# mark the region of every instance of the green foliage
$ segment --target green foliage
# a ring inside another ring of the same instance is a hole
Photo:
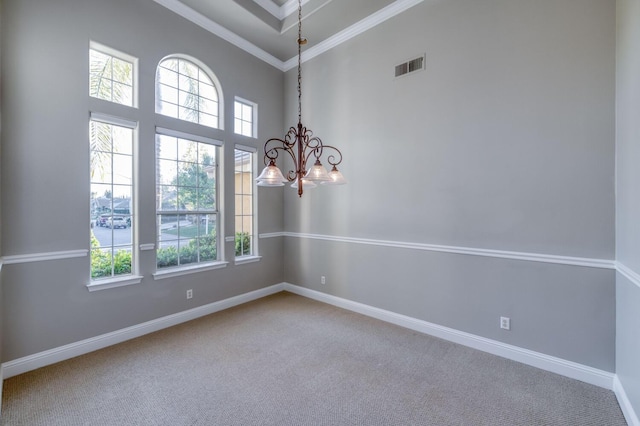
[[[235,237],[235,256],[237,257],[249,255],[251,254],[251,244],[250,237],[249,233],[245,232],[236,232]]]
[[[213,261],[217,259],[217,255],[216,234],[211,234],[200,238],[190,240],[188,245],[181,247],[179,251],[173,246],[165,248],[160,248],[157,252],[157,267],[159,268],[175,266],[208,261]]]
[[[114,275],[129,274],[131,273],[132,267],[131,268],[132,258],[131,253],[124,250],[120,250],[116,252],[114,260]]]
[[[157,250],[157,257],[156,259],[158,268],[174,266],[178,266],[178,252],[177,248],[173,246],[170,246],[166,248],[161,248]]]
[[[200,238],[200,261],[212,261],[217,259],[217,251],[216,238],[215,234],[210,234]],[[194,243],[195,241],[190,242]]]
[[[110,277],[125,274],[130,274],[132,269],[132,258],[131,253],[125,250],[118,250],[113,258],[110,252],[101,250],[99,242],[92,231],[91,236],[91,248],[90,252],[91,262],[91,279]]]

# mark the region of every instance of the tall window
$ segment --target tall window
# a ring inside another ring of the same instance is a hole
[[[131,274],[133,266],[132,219],[133,177],[133,151],[135,122],[128,123],[124,120],[113,119],[93,113],[90,122],[90,206],[92,231],[90,245],[91,276],[92,280],[117,277]]]
[[[255,124],[256,120],[255,120],[257,105],[249,101],[236,97],[234,105],[234,133],[249,137],[256,137]]]
[[[89,69],[90,73],[89,84],[89,88],[90,96],[116,103],[128,106],[136,106],[136,73],[135,66],[137,62],[136,58],[130,56],[94,42],[91,41],[89,53],[90,60]]]
[[[174,267],[215,261],[219,259],[218,228],[218,168],[217,163],[219,142],[201,137],[187,135],[167,129],[159,129],[156,138],[157,231],[157,249],[156,256],[158,268]]]
[[[181,58],[174,57],[163,60],[159,65],[156,74],[156,112],[165,115],[219,129],[220,122],[219,118],[220,114],[218,91],[211,77],[200,67],[191,61]]]
[[[253,148],[236,145],[235,154],[235,167],[234,171],[235,181],[235,257],[256,255],[257,251],[255,235],[255,207],[254,172],[255,154],[256,150]]]

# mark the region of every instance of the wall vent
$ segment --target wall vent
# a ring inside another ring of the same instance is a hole
[[[407,74],[425,69],[425,55],[423,55],[418,57],[404,62],[395,66],[395,77],[399,77]]]

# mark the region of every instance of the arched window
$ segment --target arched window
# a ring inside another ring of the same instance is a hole
[[[158,66],[156,73],[156,113],[214,128],[220,128],[223,121],[221,116],[222,102],[221,95],[218,91],[219,85],[213,73],[207,70],[203,64],[198,64],[196,59],[187,59],[175,56],[171,56],[162,60]]]

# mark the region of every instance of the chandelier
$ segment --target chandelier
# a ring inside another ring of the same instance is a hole
[[[301,34],[302,22],[302,0],[299,0],[298,15],[298,75],[297,79],[298,101],[298,122],[296,127],[291,126],[283,139],[277,138],[271,138],[264,144],[264,162],[266,166],[256,180],[258,186],[277,187],[289,182],[293,182],[291,186],[297,189],[298,195],[302,196],[304,190],[316,187],[318,183],[326,185],[341,185],[347,182],[336,166],[342,162],[342,154],[337,148],[324,144],[319,137],[313,136],[313,132],[302,124],[301,115],[301,46],[308,42]],[[287,153],[293,161],[295,170],[290,170],[285,177],[275,163],[281,153]],[[320,159],[326,154],[326,163],[333,167],[328,173]],[[307,171],[307,161],[314,160],[313,166]]]

